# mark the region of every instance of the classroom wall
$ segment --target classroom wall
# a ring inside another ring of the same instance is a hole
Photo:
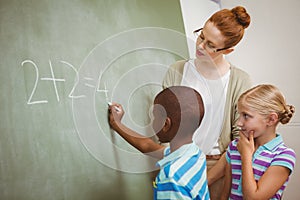
[[[244,0],[235,1],[229,0],[221,0],[221,8],[232,8],[238,5],[244,5],[251,16],[251,23],[246,31],[243,39],[238,46],[236,46],[235,51],[227,57],[233,64],[249,73],[252,78],[254,85],[261,83],[269,83],[277,85],[285,95],[288,103],[293,104],[296,108],[296,113],[290,123],[285,125],[279,126],[278,132],[282,134],[286,144],[294,149],[297,155],[300,156],[300,133],[300,102],[299,83],[300,71],[298,62],[300,41],[298,39],[300,32],[300,14],[299,10],[300,4],[299,0],[291,0],[287,1],[281,0],[274,1],[270,0],[254,0],[250,1]],[[195,28],[202,27],[206,19],[219,8],[215,2],[208,0],[202,0],[198,1],[194,0],[188,1],[181,0],[181,5],[186,33],[188,36]],[[300,183],[300,166],[298,160],[295,168],[284,195],[284,199],[299,199],[300,193],[298,186]],[[194,57],[194,46],[189,46],[190,57]]]

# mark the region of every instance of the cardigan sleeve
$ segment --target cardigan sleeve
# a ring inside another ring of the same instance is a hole
[[[236,124],[239,116],[237,110],[237,103],[238,99],[241,94],[252,86],[252,82],[249,75],[247,73],[240,69],[233,66],[231,66],[231,73],[229,83],[226,100],[223,126],[219,140],[220,150],[222,152],[224,152],[231,141],[238,137],[238,128]]]
[[[182,78],[183,74],[184,65],[186,62],[186,60],[180,60],[170,66],[166,73],[164,78],[162,84],[163,89],[167,88],[167,87],[180,85],[181,83]]]
[[[237,123],[239,116],[237,109],[237,106],[238,100],[241,94],[252,87],[252,82],[249,75],[245,72],[240,69],[236,68],[235,67],[236,78],[234,78],[235,85],[234,83],[233,85],[235,88],[233,93],[232,110],[232,115],[233,113],[232,120],[232,136],[231,140],[235,139],[239,136],[238,131]]]

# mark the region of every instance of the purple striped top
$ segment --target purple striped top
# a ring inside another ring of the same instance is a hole
[[[296,159],[295,153],[293,149],[289,148],[284,144],[281,136],[277,135],[276,137],[267,143],[257,149],[253,156],[252,160],[252,164],[254,177],[257,182],[267,169],[270,166],[283,166],[287,168],[292,172],[294,168]],[[232,172],[232,185],[231,189],[230,198],[236,200],[243,199],[242,195],[241,164],[241,159],[240,154],[237,149],[237,145],[238,139],[236,139],[230,143],[227,149],[226,155],[227,163],[231,164]],[[282,194],[287,185],[289,177],[282,186],[271,199],[273,200],[277,199],[281,199]]]

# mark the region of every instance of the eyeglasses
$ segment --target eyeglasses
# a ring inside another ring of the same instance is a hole
[[[205,39],[202,33],[202,29],[204,28],[200,28],[198,29],[193,31],[194,34],[198,41],[199,39],[201,45],[202,41],[203,43]],[[217,49],[216,48],[211,46],[209,43],[206,43],[204,44],[207,50],[213,52],[217,52],[228,49],[229,48],[231,47],[228,47]]]

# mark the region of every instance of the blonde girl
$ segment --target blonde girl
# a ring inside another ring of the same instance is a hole
[[[237,124],[240,128],[240,138],[231,142],[227,150],[226,157],[227,161],[224,190],[222,199],[249,199],[253,200],[258,199],[281,199],[283,192],[287,185],[290,176],[294,168],[296,158],[293,150],[285,145],[281,136],[276,130],[278,123],[287,124],[293,116],[295,109],[293,105],[287,105],[284,97],[277,87],[272,85],[262,84],[250,89],[241,95],[238,101],[238,111],[240,115]]]

